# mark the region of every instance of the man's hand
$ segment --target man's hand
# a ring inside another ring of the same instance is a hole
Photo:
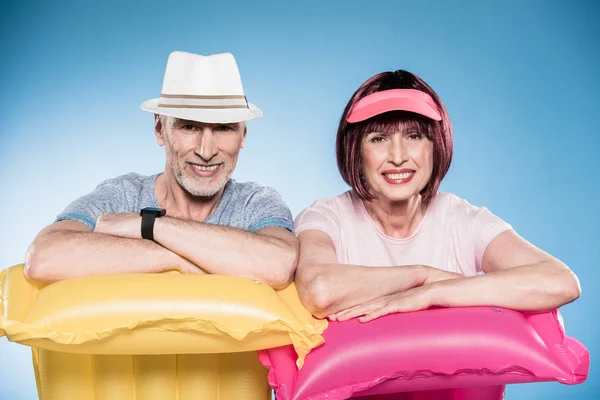
[[[116,213],[114,214],[105,214],[98,217],[94,231],[95,232],[125,238],[138,239],[142,239],[141,234],[141,216],[137,213]]]
[[[102,215],[98,218],[94,232],[123,238],[136,239],[142,239],[141,234],[141,216],[137,213],[115,213]],[[165,264],[174,269],[176,269],[185,274],[206,274],[206,271],[185,258],[166,249],[169,260],[165,260]]]
[[[361,322],[367,322],[380,317],[393,313],[418,311],[426,309],[433,305],[431,293],[431,289],[433,285],[423,285],[398,293],[382,297],[377,299],[348,309],[330,316],[329,319],[335,321],[345,321],[353,318],[363,316],[358,320]]]
[[[172,252],[170,252],[176,260],[175,264],[177,269],[184,274],[207,274],[207,272],[203,269],[198,266],[185,258],[178,255]]]

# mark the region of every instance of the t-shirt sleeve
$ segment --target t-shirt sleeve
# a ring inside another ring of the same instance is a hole
[[[512,229],[511,225],[507,223],[484,207],[480,207],[475,213],[472,225],[471,236],[476,268],[478,273],[482,272],[482,262],[484,253],[491,241],[504,231]]]
[[[298,215],[295,221],[295,229],[297,234],[307,230],[318,230],[324,232],[329,236],[337,248],[340,241],[340,233],[341,227],[339,218],[334,211],[332,206],[328,200],[318,200]]]
[[[247,223],[248,231],[252,232],[269,227],[281,227],[288,230],[293,233],[293,219],[289,209],[277,191],[269,187],[261,187],[252,194],[246,206],[246,210],[250,210],[249,214],[249,219]]]
[[[96,224],[97,218],[101,215],[112,213],[119,213],[126,212],[124,204],[127,204],[122,181],[113,179],[102,182],[94,191],[77,199],[70,204],[59,214],[54,222],[65,220],[73,220],[81,222],[87,225],[93,230]]]

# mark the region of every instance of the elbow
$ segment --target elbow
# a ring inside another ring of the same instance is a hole
[[[323,319],[331,314],[331,309],[334,304],[334,300],[331,294],[329,279],[325,273],[318,273],[310,277],[297,277],[296,282],[298,289],[298,293],[301,301],[308,311],[316,318]]]
[[[51,265],[49,265],[48,258],[44,256],[43,246],[34,242],[27,251],[25,258],[24,276],[27,280],[33,283],[50,284],[57,280],[54,274],[54,270]]]
[[[266,283],[271,287],[276,290],[281,290],[287,288],[293,281],[293,272],[291,273],[282,273],[276,276],[270,278]]]
[[[549,303],[547,303],[548,309],[557,309],[578,299],[581,294],[581,289],[579,279],[565,264],[561,263],[556,265],[556,269],[543,292],[548,296]]]
[[[317,304],[310,307],[307,307],[307,309],[315,318],[320,319],[326,319],[331,313],[327,312],[327,308],[322,307]]]
[[[290,285],[293,282],[298,262],[299,256],[298,246],[296,242],[292,244],[287,244],[281,247],[281,255],[277,258],[278,262],[273,267],[272,271],[278,271],[279,273],[271,277],[267,283],[274,289],[279,290],[284,289]]]
[[[575,273],[574,273],[569,269],[567,268],[565,276],[563,280],[563,288],[562,293],[564,300],[564,304],[570,303],[578,299],[581,295],[581,288],[579,280]]]

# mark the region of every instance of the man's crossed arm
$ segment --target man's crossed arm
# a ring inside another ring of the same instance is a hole
[[[252,233],[239,229],[165,217],[156,220],[154,228],[154,241],[141,239],[141,218],[138,213],[117,214],[106,214],[99,217],[94,231],[81,222],[71,220],[59,221],[47,227],[40,232],[27,251],[25,272],[28,279],[48,283],[79,276],[104,274],[147,273],[178,270],[184,273],[209,273],[240,276],[258,280],[278,289],[287,286],[293,279],[298,257],[298,241],[290,231],[280,227],[267,227]]]

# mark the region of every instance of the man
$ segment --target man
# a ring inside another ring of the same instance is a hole
[[[148,177],[133,173],[103,182],[91,193],[76,200],[61,213],[54,222],[39,233],[27,251],[25,272],[28,279],[45,283],[86,275],[124,273],[149,273],[177,269],[184,273],[208,273],[234,275],[259,280],[275,288],[283,288],[292,281],[297,261],[298,244],[293,234],[292,214],[274,189],[251,183],[238,183],[230,178],[236,165],[239,150],[244,147],[246,132],[245,121],[263,116],[261,110],[246,101],[236,62],[231,54],[204,56],[174,51],[169,57],[160,98],[150,100],[142,104],[142,109],[155,113],[154,128],[158,143],[166,149],[165,172]]]

